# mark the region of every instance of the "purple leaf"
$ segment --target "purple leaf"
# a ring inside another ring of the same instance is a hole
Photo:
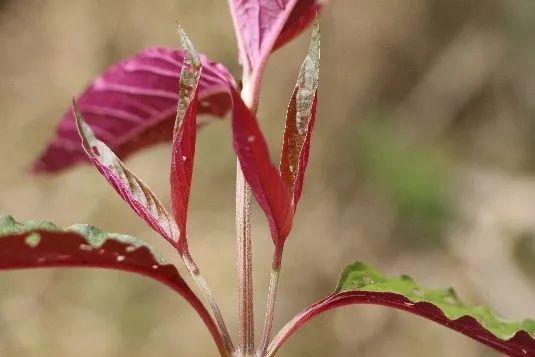
[[[195,122],[198,109],[198,88],[199,80],[202,71],[200,59],[191,42],[180,26],[179,28],[179,35],[182,46],[185,52],[184,64],[182,68],[180,76],[178,108],[176,117],[173,137],[170,180],[171,188],[171,198],[174,216],[181,232],[182,236],[181,243],[179,249],[182,253],[187,253],[186,226],[187,214],[191,185],[195,150],[196,132],[196,127]]]
[[[296,4],[282,30],[278,37],[274,46],[274,50],[279,48],[297,36],[312,23],[322,9],[326,1],[318,0],[299,0]]]
[[[96,138],[92,130],[84,120],[75,102],[73,101],[76,123],[79,134],[82,139],[82,145],[89,158],[98,170],[114,188],[128,205],[151,227],[174,246],[178,248],[180,242],[181,234],[174,220],[159,200],[146,185],[129,170],[126,167],[120,160],[103,142]]]
[[[141,241],[131,236],[104,232],[88,225],[75,225],[66,230],[59,230],[53,224],[46,222],[38,223],[34,222],[18,223],[12,217],[0,215],[0,270],[65,267],[70,268],[99,268],[126,271],[151,278],[169,287],[185,299],[195,310],[207,326],[221,354],[226,356],[226,349],[217,327],[210,315],[200,300],[191,290],[173,265],[163,262],[159,255]]]
[[[178,98],[177,91],[180,72],[184,57],[183,51],[160,47],[145,50],[111,67],[93,81],[77,100],[80,110],[100,140],[104,141],[121,159],[136,151],[153,144],[171,140]],[[72,112],[68,111],[61,120],[57,130],[57,135],[34,165],[34,172],[56,172],[70,167],[86,158],[81,146],[75,126]],[[205,56],[200,56],[203,69],[203,74],[199,82],[200,113],[222,116],[230,109],[230,99],[225,88],[228,71],[220,64],[209,61]]]
[[[256,78],[260,77],[268,57],[274,48],[281,46],[306,28],[315,16],[317,11],[321,9],[321,5],[314,0],[229,0],[229,2],[237,36],[240,53],[240,61],[246,74]]]

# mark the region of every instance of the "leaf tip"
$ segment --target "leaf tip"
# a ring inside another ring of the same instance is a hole
[[[76,97],[72,97],[72,104],[73,112],[76,124],[79,131],[80,135],[82,135],[82,132],[80,131],[82,126],[83,125],[81,124],[86,122],[84,121],[79,107],[76,101]]]
[[[201,66],[200,58],[191,41],[187,35],[181,24],[177,20],[177,30],[181,46],[187,54],[187,58],[189,59],[189,63],[194,69],[198,70]]]

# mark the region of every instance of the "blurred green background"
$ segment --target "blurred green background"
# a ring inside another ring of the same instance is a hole
[[[487,305],[509,318],[535,317],[535,216],[535,100],[535,5],[532,1],[496,0],[333,0],[322,15],[322,64],[319,112],[305,188],[291,236],[286,247],[274,328],[280,327],[302,308],[333,290],[340,269],[358,258],[390,274],[408,273],[429,287],[456,286],[460,296],[470,303]],[[171,250],[128,209],[93,168],[84,165],[55,177],[31,177],[26,170],[53,134],[56,125],[72,97],[85,87],[89,80],[111,64],[150,45],[178,46],[174,20],[181,21],[199,51],[228,66],[235,75],[239,75],[235,40],[226,1],[58,0],[0,0],[0,85],[1,127],[0,212],[13,214],[18,220],[48,219],[63,227],[83,221],[107,230],[135,235],[160,248],[171,261],[178,262]],[[212,356],[217,352],[204,327],[184,301],[152,281],[120,273],[101,271],[49,270],[0,274],[0,356],[42,356]],[[494,352],[460,335],[416,317],[378,307],[360,306],[324,314],[294,335],[279,354],[285,356],[495,356]],[[234,335],[236,331],[234,232],[234,189],[235,159],[231,150],[229,120],[211,123],[199,133],[189,228],[191,250],[218,299]],[[308,42],[308,32],[271,57],[264,80],[259,115],[274,157],[278,157],[286,105]],[[169,145],[159,145],[134,156],[126,163],[168,203]],[[256,310],[258,328],[262,319],[272,248],[262,211],[255,207],[254,235]]]

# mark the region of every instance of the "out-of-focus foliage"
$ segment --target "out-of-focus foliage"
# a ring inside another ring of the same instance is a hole
[[[422,147],[415,147],[398,135],[392,127],[392,123],[377,116],[369,116],[341,130],[340,138],[345,148],[345,154],[341,159],[334,162],[332,168],[342,174],[334,187],[340,194],[342,208],[349,194],[353,191],[354,182],[359,181],[373,192],[386,201],[395,219],[396,234],[391,237],[394,244],[408,244],[406,248],[431,248],[443,245],[445,231],[452,218],[448,192],[452,186],[452,173],[444,154],[438,148]]]

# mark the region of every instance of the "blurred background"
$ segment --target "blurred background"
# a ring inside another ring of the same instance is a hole
[[[291,237],[286,247],[274,328],[279,328],[302,308],[333,290],[340,269],[358,258],[392,275],[407,273],[427,287],[455,286],[461,298],[472,304],[486,304],[507,318],[535,317],[535,139],[535,47],[533,43],[535,7],[531,1],[481,0],[333,0],[322,15],[322,65],[319,112],[306,184]],[[0,210],[21,220],[46,219],[65,227],[75,223],[90,223],[105,230],[135,235],[158,247],[172,262],[178,262],[169,248],[129,210],[93,168],[83,165],[57,176],[31,177],[26,170],[54,134],[56,124],[68,106],[71,97],[108,66],[150,45],[178,46],[174,20],[182,22],[198,50],[227,65],[236,76],[240,76],[233,30],[226,0],[102,1],[0,0],[0,81],[1,132]],[[188,305],[164,287],[146,279],[115,272],[99,271],[49,270],[0,274],[0,356],[92,356],[212,356],[217,352],[206,331]],[[283,356],[495,356],[494,352],[461,335],[417,317],[378,307],[358,306],[324,314],[294,335],[279,355]],[[235,334],[237,320],[234,244],[234,187],[235,161],[230,143],[229,120],[213,122],[199,133],[189,227],[190,247]],[[285,109],[308,43],[309,32],[272,56],[264,78],[259,115],[275,159],[279,154]],[[128,158],[127,164],[168,203],[169,145],[160,145]],[[254,224],[256,313],[258,328],[262,319],[272,248],[262,212],[256,206]]]

